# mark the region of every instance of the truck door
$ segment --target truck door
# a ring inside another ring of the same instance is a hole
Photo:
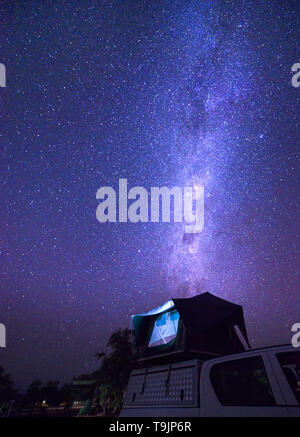
[[[290,347],[286,348],[287,349],[273,350],[269,351],[268,354],[270,361],[279,384],[288,409],[289,415],[295,417],[300,417],[300,352]]]
[[[256,417],[260,416],[269,417],[284,417],[288,416],[287,408],[284,404],[284,400],[277,382],[273,375],[271,366],[266,356],[262,353],[253,353],[244,357],[238,356],[218,359],[207,362],[203,365],[201,376],[201,397],[200,395],[201,408],[205,416]]]

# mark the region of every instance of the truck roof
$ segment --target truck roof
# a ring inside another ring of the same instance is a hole
[[[242,352],[237,353],[228,355],[223,355],[217,358],[218,359],[220,359],[230,357],[236,358],[238,356],[244,356],[247,354],[251,354],[254,352],[261,352],[275,350],[283,350],[287,351],[288,350],[293,351],[297,351],[297,348],[294,347],[290,344],[281,344],[279,345],[266,346],[257,348],[251,348]],[[211,359],[215,359],[216,358],[213,358]]]

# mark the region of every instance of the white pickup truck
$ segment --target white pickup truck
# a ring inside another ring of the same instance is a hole
[[[300,417],[300,351],[290,346],[278,346],[259,349],[252,349],[245,352],[204,361],[198,359],[135,370],[131,373],[125,397],[121,416],[142,417],[201,417],[234,416],[244,417],[248,416],[289,417]]]

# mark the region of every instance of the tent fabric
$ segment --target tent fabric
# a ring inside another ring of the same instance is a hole
[[[207,292],[190,298],[173,299],[174,305],[177,309],[186,327],[190,332],[201,331],[206,331],[223,322],[229,319],[234,324],[238,325],[246,340],[247,340],[247,334],[244,320],[242,307],[238,305],[225,300],[224,300]]]
[[[189,298],[183,298],[171,299],[163,305],[148,312],[133,316],[132,318],[137,344],[141,352],[142,356],[147,357],[168,352],[175,352],[179,350],[193,350],[219,354],[239,352],[245,349],[234,328],[237,324],[245,340],[249,344],[244,320],[242,307],[220,298],[209,293],[205,293]],[[159,331],[159,320],[168,319],[172,313],[178,313],[177,330],[173,330],[171,324],[163,326],[163,330]],[[161,335],[162,341],[157,338]]]

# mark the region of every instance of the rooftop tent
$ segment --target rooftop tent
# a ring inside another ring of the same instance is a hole
[[[209,293],[204,293],[190,298],[174,299],[169,300],[165,304],[146,313],[132,316],[137,345],[140,351],[141,360],[177,353],[190,353],[206,355],[219,355],[238,352],[245,350],[245,344],[249,345],[244,320],[242,307],[217,297]]]

